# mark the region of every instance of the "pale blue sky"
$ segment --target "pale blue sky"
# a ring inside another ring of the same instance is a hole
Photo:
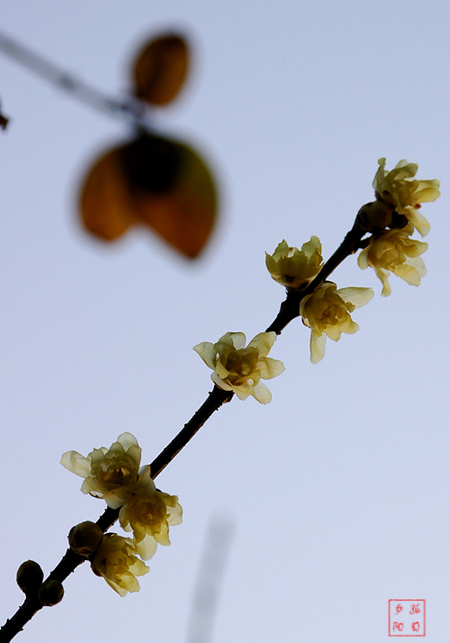
[[[151,642],[182,643],[186,640],[195,581],[210,520],[215,514],[229,517],[235,525],[214,633],[214,643],[244,642],[377,643],[388,640],[388,599],[425,598],[428,609],[427,643],[441,643],[448,638],[450,495],[448,403],[447,268],[449,230],[449,5],[444,0],[347,2],[156,0],[152,3],[135,0],[3,0],[0,29],[107,93],[116,94],[128,88],[128,67],[139,45],[152,34],[173,26],[189,34],[195,47],[190,84],[176,103],[155,116],[162,130],[194,143],[214,166],[221,193],[221,222],[210,246],[194,266],[177,257],[145,231],[136,231],[109,247],[86,236],[77,222],[77,191],[88,165],[106,147],[127,137],[127,127],[78,103],[0,54],[0,97],[11,126],[0,136],[1,208],[1,420],[4,432],[1,581],[0,598],[2,623],[23,600],[14,580],[18,565],[31,557],[49,573],[65,550],[67,533],[74,523],[99,517],[103,503],[79,493],[81,481],[58,465],[62,453],[73,448],[85,455],[95,447],[110,445],[122,431],[131,431],[142,445],[144,461],[150,462],[200,406],[211,387],[210,372],[191,347],[202,341],[215,341],[226,331],[244,331],[249,339],[271,323],[285,295],[265,270],[264,255],[284,239],[299,247],[314,234],[320,237],[326,258],[338,246],[362,204],[373,199],[372,182],[379,157],[386,156],[389,169],[403,157],[419,164],[419,178],[440,178],[443,197],[422,209],[432,226],[425,261],[429,272],[418,289],[391,277],[392,297],[380,298],[381,286],[372,271],[361,271],[352,257],[334,273],[338,286],[371,286],[377,296],[353,315],[361,331],[328,344],[325,359],[315,367],[309,363],[309,332],[297,319],[282,333],[271,354],[285,363],[286,372],[268,384],[274,396],[271,405],[235,400],[217,413],[157,481],[162,490],[179,495],[185,521],[171,532],[172,547],[158,549],[138,594],[121,599],[85,565],[66,581],[66,595],[61,605],[38,614],[17,639],[25,643],[144,637]]]

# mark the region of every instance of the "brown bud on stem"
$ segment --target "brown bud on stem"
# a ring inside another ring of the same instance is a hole
[[[51,606],[55,605],[61,601],[63,597],[64,593],[64,589],[60,581],[54,580],[50,580],[43,584],[40,589],[38,593],[38,597],[41,602],[44,606]]]
[[[26,595],[37,591],[40,586],[41,586],[44,576],[43,572],[39,564],[32,560],[28,560],[21,564],[17,571],[16,578],[17,583],[20,588]]]
[[[88,557],[97,550],[102,541],[103,533],[101,529],[97,524],[90,521],[85,521],[73,527],[69,533],[68,538],[71,549],[80,555]]]

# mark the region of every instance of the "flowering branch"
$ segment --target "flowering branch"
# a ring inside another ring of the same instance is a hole
[[[19,568],[17,580],[26,595],[26,601],[0,631],[0,643],[9,642],[42,607],[57,604],[63,597],[62,583],[84,560],[90,560],[94,572],[102,576],[121,595],[140,588],[135,576],[145,574],[149,569],[137,556],[146,560],[153,555],[157,543],[168,544],[168,525],[181,523],[181,510],[177,498],[156,490],[153,481],[201,428],[211,415],[236,394],[241,400],[251,395],[262,403],[270,402],[271,394],[260,380],[275,377],[285,369],[282,363],[267,356],[276,338],[291,320],[301,315],[305,325],[311,328],[311,360],[314,364],[324,356],[326,335],[337,342],[342,332],[353,334],[359,328],[348,314],[373,297],[373,290],[365,288],[345,288],[338,290],[336,285],[326,280],[341,262],[359,249],[364,248],[360,267],[372,266],[383,283],[383,294],[387,294],[386,281],[390,271],[414,285],[418,285],[425,268],[416,258],[426,249],[425,244],[409,239],[414,227],[423,235],[428,232],[429,224],[418,212],[421,203],[435,200],[439,195],[439,181],[419,181],[413,178],[418,167],[403,160],[388,174],[384,170],[385,159],[380,159],[374,182],[376,200],[361,207],[352,228],[334,254],[322,265],[320,240],[315,236],[299,250],[282,242],[272,256],[267,256],[266,263],[273,278],[287,287],[287,295],[276,318],[264,333],[260,333],[246,346],[244,333],[226,333],[217,343],[203,342],[193,348],[213,371],[214,388],[205,402],[167,447],[157,456],[150,466],[139,468],[141,450],[131,433],[122,434],[110,449],[96,449],[86,458],[73,451],[63,454],[62,465],[85,479],[81,491],[104,499],[109,506],[96,523],[83,523],[72,529],[69,538],[71,546],[57,566],[43,583],[40,567],[30,560]],[[125,531],[133,531],[133,540],[110,534],[103,535],[118,519]],[[96,542],[77,549],[74,543],[83,533]],[[142,505],[151,505],[143,519],[139,513]],[[114,561],[110,563],[108,557],[112,554]],[[368,232],[373,236],[363,239]]]

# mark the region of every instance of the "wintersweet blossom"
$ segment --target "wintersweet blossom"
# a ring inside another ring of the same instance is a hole
[[[289,247],[285,239],[279,244],[272,255],[266,254],[266,266],[273,279],[285,287],[299,290],[308,284],[319,272],[323,264],[322,251],[321,243],[318,237],[312,236],[310,240],[302,245],[301,251],[295,247]]]
[[[94,450],[85,457],[74,451],[65,452],[61,459],[61,464],[70,471],[85,479],[81,487],[82,492],[105,500],[110,507],[117,508],[124,503],[126,489],[137,482],[139,474],[139,468],[141,456],[141,450],[135,437],[130,433],[125,432],[119,436],[116,442],[111,445],[110,449],[103,447]],[[120,496],[116,493],[120,489]]]
[[[324,356],[325,352],[326,336],[335,341],[339,340],[342,333],[353,334],[360,328],[351,318],[350,313],[369,302],[374,294],[372,288],[362,288],[350,287],[337,290],[336,283],[326,282],[311,294],[303,298],[300,305],[300,312],[304,324],[311,329],[311,337],[310,346],[311,354],[310,358],[312,363],[318,363]]]
[[[272,395],[261,379],[271,379],[284,372],[284,364],[280,361],[267,357],[276,339],[276,332],[262,332],[255,336],[245,348],[246,338],[243,332],[227,332],[217,343],[203,342],[195,346],[194,349],[213,372],[211,376],[212,381],[221,389],[235,392],[239,399],[244,400],[251,394],[258,402],[265,404],[271,401]]]
[[[426,273],[426,269],[423,259],[419,256],[427,250],[428,244],[417,240],[411,239],[410,236],[413,232],[413,226],[410,222],[405,228],[389,230],[378,237],[373,239],[366,248],[362,250],[358,258],[358,264],[360,268],[365,269],[370,266],[374,269],[376,274],[383,284],[382,296],[387,296],[391,294],[391,289],[388,279],[391,272],[406,281],[408,284],[418,286]]]
[[[397,213],[404,215],[424,237],[429,231],[430,225],[426,218],[418,212],[422,202],[434,202],[440,195],[440,182],[436,180],[418,180],[414,178],[418,169],[418,165],[404,160],[399,161],[393,170],[386,172],[385,168],[386,158],[379,158],[379,165],[373,183],[377,200],[384,202],[394,207]]]
[[[112,533],[108,533],[103,536],[102,542],[91,562],[91,567],[95,574],[103,577],[110,586],[121,596],[125,596],[127,592],[137,592],[140,588],[139,583],[136,577],[149,573],[149,567],[141,560],[137,556],[131,539],[122,537]]]
[[[148,560],[154,555],[158,543],[162,545],[170,545],[169,534],[169,526],[179,525],[182,521],[182,509],[176,496],[172,496],[157,490],[153,481],[150,476],[150,468],[148,467],[146,472],[140,477],[139,482],[134,488],[126,503],[121,508],[119,514],[120,524],[125,531],[132,531],[135,550],[144,560]]]

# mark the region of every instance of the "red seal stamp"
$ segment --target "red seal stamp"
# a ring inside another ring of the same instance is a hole
[[[393,599],[388,601],[389,625],[389,636],[410,636],[426,636],[426,601],[421,599],[401,599],[395,600]]]

